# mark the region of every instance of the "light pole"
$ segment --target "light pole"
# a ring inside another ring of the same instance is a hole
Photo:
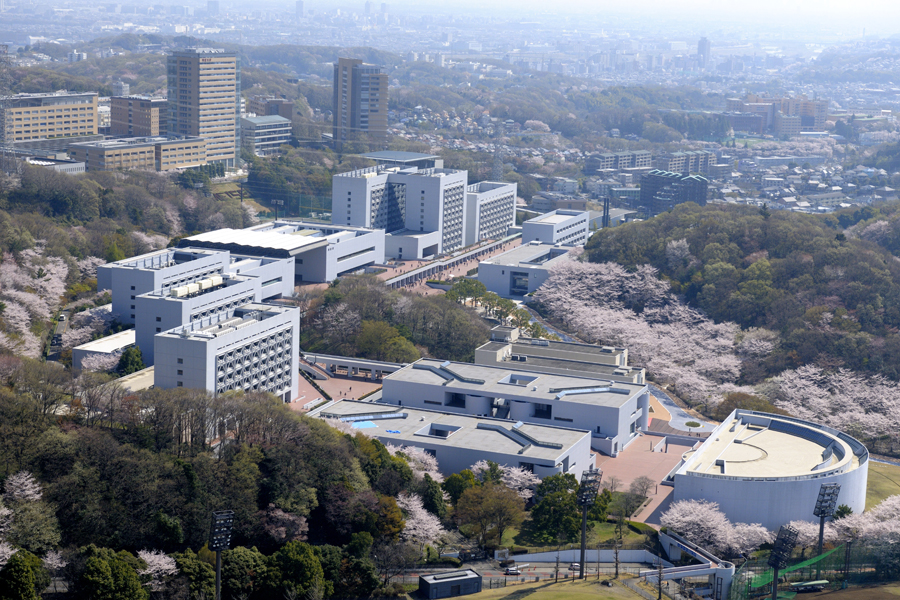
[[[839,483],[825,483],[820,486],[819,493],[814,511],[814,516],[819,517],[820,521],[818,544],[818,554],[820,557],[823,551],[824,535],[824,528],[826,519],[833,517],[841,487]],[[819,577],[821,566],[817,562],[817,580]]]
[[[234,516],[234,511],[214,511],[212,514],[210,534],[208,548],[216,552],[215,600],[221,600],[221,551],[229,548],[233,526]]]
[[[778,586],[779,570],[785,567],[796,544],[798,536],[798,531],[792,527],[786,525],[781,527],[768,560],[768,565],[773,568],[772,600],[777,600],[777,590]]]
[[[602,477],[602,471],[598,469],[591,469],[583,472],[577,498],[578,504],[582,506],[582,521],[581,548],[579,568],[579,579],[584,579],[585,571],[586,535],[588,511],[595,501],[599,490]]]

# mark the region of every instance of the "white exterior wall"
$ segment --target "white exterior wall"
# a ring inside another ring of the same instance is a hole
[[[481,262],[478,268],[478,280],[486,286],[487,290],[495,293],[505,298],[510,298],[512,284],[511,279],[513,271],[528,274],[528,293],[534,292],[548,279],[550,274],[549,270],[540,266],[511,266]]]
[[[813,514],[820,487],[823,483],[840,483],[841,487],[838,503],[849,505],[855,514],[864,511],[865,505],[868,463],[845,473],[824,477],[792,480],[774,479],[748,479],[724,476],[704,476],[689,473],[675,475],[675,500],[706,500],[718,503],[720,508],[732,522],[760,523],[768,529],[777,531],[779,527],[793,520],[817,521]]]
[[[385,237],[385,256],[398,259],[422,259],[432,254],[437,254],[441,239],[441,235],[439,231],[435,231],[430,233],[411,235],[396,235],[390,234]]]
[[[552,400],[551,419],[535,417],[535,398],[522,394],[517,394],[514,388],[505,393],[503,398],[509,406],[509,420],[587,430],[592,434],[591,446],[609,455],[615,455],[636,438],[639,431],[648,428],[649,394],[645,386],[642,391],[638,392],[618,407],[612,407],[562,400]],[[484,411],[484,403],[473,398],[466,401],[466,407],[448,405],[445,394],[450,392],[443,385],[398,380],[387,377],[383,382],[381,402],[450,413],[492,416]],[[470,396],[483,396],[483,388],[475,384],[468,390],[456,380],[452,393],[466,393]],[[635,433],[630,431],[633,422]]]
[[[175,253],[192,254],[190,249],[162,250],[101,266],[97,269],[98,290],[110,290],[112,298],[112,312],[120,315],[120,321],[124,323],[136,324],[136,297],[181,280],[185,283],[224,271],[229,263],[231,255],[227,252],[208,254],[198,254],[196,259],[162,268],[151,269],[151,265],[170,262]]]
[[[517,191],[517,183],[482,182],[469,187],[466,196],[466,229],[464,245],[469,246],[485,239],[497,239],[505,236],[509,228],[515,226],[515,202]]]
[[[332,223],[336,225],[346,225],[360,227],[372,227],[370,216],[371,210],[371,190],[376,187],[386,185],[389,173],[385,172],[378,174],[373,171],[366,176],[333,176],[332,205]]]
[[[136,299],[138,310],[136,320],[136,345],[141,349],[144,365],[149,366],[154,365],[154,337],[159,333],[190,323],[193,317],[199,318],[226,311],[247,303],[261,300],[261,279],[248,279],[234,284],[192,297],[182,298],[149,294],[140,296]]]
[[[207,390],[216,394],[217,387],[216,358],[224,353],[239,349],[278,332],[288,330],[292,331],[290,355],[288,359],[290,376],[288,386],[275,389],[262,389],[280,396],[285,401],[290,401],[298,397],[298,372],[296,361],[299,354],[299,310],[291,310],[212,339],[186,338],[171,334],[156,336],[155,341],[156,364],[154,370],[154,386],[164,389],[179,387]]]
[[[856,514],[865,510],[868,464],[868,453],[861,443],[829,427],[793,419],[808,424],[828,433],[841,435],[843,440],[858,449],[863,455],[857,468],[844,464],[832,469],[824,469],[814,475],[761,478],[748,478],[736,476],[693,473],[688,471],[692,462],[702,456],[699,450],[677,468],[674,477],[674,500],[706,500],[718,503],[720,508],[732,522],[759,523],[771,530],[776,530],[781,526],[793,520],[815,521],[813,513],[821,484],[834,483],[842,484],[837,504],[847,504]],[[736,413],[752,414],[751,420],[758,417],[750,411],[736,411],[719,427],[728,427]],[[709,439],[714,439],[717,434],[714,430]],[[784,459],[788,464],[791,458],[785,455]]]
[[[542,478],[559,473],[571,473],[580,480],[582,471],[589,468],[591,449],[591,437],[587,434],[567,450],[560,450],[560,455],[554,460],[541,459],[525,456],[488,451],[482,448],[448,447],[445,440],[442,444],[431,443],[426,437],[414,439],[404,438],[401,443],[405,446],[413,446],[433,452],[443,474],[448,476],[466,469],[480,460],[490,460],[502,466],[520,467],[526,464],[534,465],[534,474]],[[398,444],[397,438],[389,436],[380,437],[374,436],[383,443]],[[568,471],[563,471],[563,464],[568,465]]]
[[[587,240],[589,229],[590,216],[588,212],[561,210],[556,210],[527,221],[523,223],[522,230],[523,236],[522,241],[523,245],[533,241],[538,241],[544,243],[567,245],[571,246],[584,244]],[[553,215],[563,215],[570,218],[556,222],[548,222],[546,218]]]

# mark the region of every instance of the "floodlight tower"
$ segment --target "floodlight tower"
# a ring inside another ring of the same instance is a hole
[[[234,519],[234,511],[214,511],[212,514],[210,534],[208,548],[216,552],[216,561],[215,600],[221,600],[221,562],[222,550],[228,549],[230,545]]]
[[[819,517],[820,521],[818,544],[818,555],[822,555],[823,550],[825,520],[833,517],[836,507],[841,485],[837,483],[825,483],[820,486],[819,493],[814,511],[814,516]],[[819,562],[817,565],[817,579],[819,578],[820,568]]]
[[[768,560],[768,565],[773,568],[772,600],[777,600],[777,594],[779,571],[785,567],[797,542],[798,532],[795,528],[786,525],[781,527]]]
[[[599,490],[602,477],[602,470],[598,469],[590,469],[583,472],[577,498],[578,504],[582,507],[583,515],[582,523],[581,546],[579,569],[579,579],[584,579],[585,575],[586,530],[587,524],[587,515],[590,508],[594,503]]]
[[[814,511],[814,516],[819,517],[820,523],[818,545],[818,554],[822,553],[823,549],[824,531],[825,520],[833,517],[836,507],[841,485],[837,483],[825,483],[821,485],[818,497]]]

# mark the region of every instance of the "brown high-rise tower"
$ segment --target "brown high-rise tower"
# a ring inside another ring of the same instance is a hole
[[[387,142],[387,120],[388,86],[387,75],[380,66],[365,64],[359,59],[340,58],[334,69],[333,110],[334,114],[333,131],[335,149],[341,149],[343,144],[350,140],[361,139],[373,142],[380,146]]]

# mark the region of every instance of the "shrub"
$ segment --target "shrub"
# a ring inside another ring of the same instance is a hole
[[[695,421],[689,421],[684,424],[690,428],[694,428],[702,426],[699,422]]]

